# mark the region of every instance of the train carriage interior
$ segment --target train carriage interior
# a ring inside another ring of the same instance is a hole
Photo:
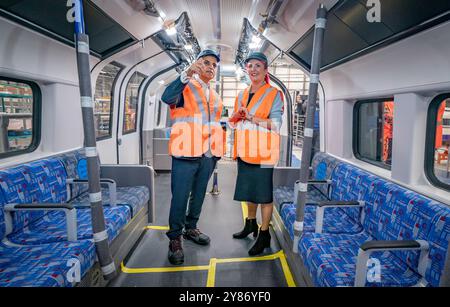
[[[407,287],[450,287],[450,0],[0,0],[0,287]],[[210,245],[200,246],[189,240],[183,240],[184,264],[174,265],[168,261],[168,236],[173,183],[172,127],[177,123],[173,110],[161,97],[168,87],[190,68],[202,50],[213,49],[221,58],[210,86],[224,103],[220,119],[224,135],[224,153],[210,178],[198,224],[211,239]],[[269,229],[272,238],[262,254],[249,256],[248,251],[256,239],[252,236],[237,241],[232,234],[242,228],[249,215],[248,203],[234,200],[238,171],[235,155],[236,130],[229,125],[239,95],[251,85],[245,59],[255,51],[267,55],[270,84],[282,94],[283,111],[279,136],[278,161],[273,170],[273,213]]]

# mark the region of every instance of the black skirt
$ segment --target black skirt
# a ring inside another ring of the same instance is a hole
[[[250,164],[247,163],[238,158],[238,173],[236,183],[234,198],[235,201],[241,201],[250,202],[256,204],[268,204],[273,202],[273,168],[269,168],[265,166]]]

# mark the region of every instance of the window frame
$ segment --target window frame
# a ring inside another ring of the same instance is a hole
[[[114,111],[114,105],[115,107],[114,100],[115,96],[114,94],[118,79],[121,74],[124,70],[125,69],[125,65],[123,65],[115,61],[111,62],[104,66],[106,67],[108,65],[113,65],[119,68],[120,68],[112,84],[111,91],[111,99],[110,104],[111,102],[110,111],[110,121],[109,134],[104,136],[98,137],[97,136],[96,141],[101,141],[105,140],[110,139],[113,137],[113,132],[112,128]],[[97,77],[96,83],[97,81],[99,77]],[[94,95],[95,97],[95,92]]]
[[[365,157],[359,153],[359,128],[360,120],[358,115],[362,105],[367,104],[373,103],[377,103],[389,101],[394,101],[394,111],[395,109],[395,102],[394,97],[384,97],[382,98],[378,98],[362,100],[358,100],[355,104],[353,110],[353,132],[352,141],[353,153],[356,159],[357,159],[375,166],[380,167],[386,170],[391,171],[392,169],[392,165],[384,164],[384,163],[372,160]]]
[[[122,136],[138,132],[137,131],[138,127],[139,101],[139,94],[141,90],[145,80],[148,76],[138,71],[135,71],[130,78],[127,83],[127,85],[125,89],[124,105],[122,115],[123,113],[122,128]],[[125,122],[126,116],[125,112],[126,108],[126,104],[127,90],[132,78],[133,78],[134,74],[137,74],[143,77],[143,81],[139,84],[137,96],[136,96],[138,100],[136,104],[136,117],[135,128],[131,130],[126,131],[125,128]]]
[[[450,192],[450,185],[443,182],[435,175],[434,169],[435,143],[436,135],[437,121],[438,109],[441,103],[445,100],[450,99],[450,92],[439,95],[433,98],[428,108],[427,119],[426,133],[425,148],[425,160],[424,164],[425,170],[425,174],[430,183],[434,186],[445,190]]]
[[[34,152],[39,146],[41,141],[41,131],[42,97],[42,93],[40,88],[37,83],[31,81],[12,78],[0,76],[0,80],[25,84],[31,87],[33,95],[33,104],[32,108],[33,112],[32,117],[32,127],[33,131],[32,135],[32,139],[29,147],[25,149],[16,151],[11,151],[3,153],[0,153],[0,159],[3,159],[15,156],[17,156]]]

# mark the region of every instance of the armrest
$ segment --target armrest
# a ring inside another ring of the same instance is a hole
[[[154,177],[154,171],[152,167],[143,165],[107,165],[101,164],[101,176],[107,178],[113,179],[116,183],[118,187],[141,186],[146,186],[149,190],[150,194],[150,198],[148,212],[148,222],[153,224],[155,216],[155,200]]]
[[[332,180],[308,180],[308,185],[312,184],[317,185],[322,185],[320,184],[328,185],[332,184]]]
[[[101,178],[100,181],[100,185],[107,186],[109,191],[110,199],[110,203],[111,207],[115,207],[117,204],[117,185],[115,181],[111,179],[107,178]],[[89,180],[83,179],[75,179],[71,178],[66,180],[67,184],[71,185],[72,184],[87,184]]]
[[[371,254],[377,251],[420,251],[418,268],[418,272],[423,277],[426,271],[429,253],[429,242],[422,240],[396,240],[394,241],[367,241],[360,246],[357,259],[355,281],[355,287],[364,287],[367,279],[367,263]]]
[[[5,214],[6,234],[11,234],[13,227],[13,218],[11,214],[12,212],[29,211],[62,211],[65,213],[67,229],[68,241],[77,241],[77,212],[75,207],[71,204],[63,203],[59,204],[51,203],[38,203],[34,204],[6,204],[4,207]]]
[[[325,201],[323,202],[316,203],[310,204],[317,206],[316,210],[315,231],[317,233],[322,233],[323,229],[324,214],[325,210],[325,209],[338,207],[343,208],[362,208],[366,205],[364,201]]]
[[[330,208],[335,207],[364,207],[365,205],[365,201],[325,201],[317,203],[313,204],[316,205],[318,207]]]

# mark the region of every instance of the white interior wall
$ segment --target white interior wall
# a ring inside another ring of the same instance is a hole
[[[40,158],[55,153],[81,147],[83,143],[83,135],[75,49],[62,43],[46,37],[38,33],[24,28],[0,17],[0,76],[32,81],[36,82],[41,89],[42,97],[41,142],[34,152],[0,160],[0,166],[6,166],[21,163]],[[97,58],[91,56],[91,66],[98,62]]]
[[[376,174],[418,191],[434,199],[450,204],[450,193],[432,186],[428,181],[424,173],[424,158],[427,110],[430,102],[437,94],[450,91],[450,42],[448,34],[450,30],[449,22],[347,63],[322,73],[321,80],[325,90],[326,108],[325,107],[326,135],[325,145],[327,152]],[[358,100],[384,97],[395,96],[393,156],[393,163],[391,171],[386,170],[356,159],[353,154],[352,144],[353,124],[353,105]]]

